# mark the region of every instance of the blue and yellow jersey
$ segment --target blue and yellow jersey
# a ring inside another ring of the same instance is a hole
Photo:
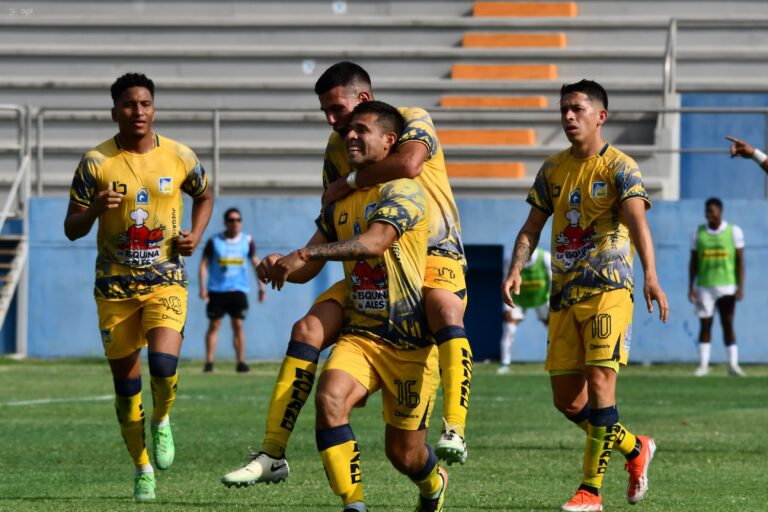
[[[461,231],[458,212],[449,182],[444,155],[429,113],[422,108],[397,108],[407,122],[398,143],[418,142],[425,145],[429,153],[421,173],[416,179],[426,192],[430,206],[428,255],[453,258],[466,266],[465,253],[461,238]],[[323,184],[325,188],[335,180],[345,176],[351,171],[344,139],[334,131],[330,137],[326,148],[323,175]]]
[[[317,220],[318,229],[331,241],[345,240],[365,232],[372,222],[387,222],[397,230],[398,238],[381,257],[357,261],[343,261],[347,293],[341,333],[356,333],[381,340],[401,349],[411,349],[428,346],[434,342],[426,322],[422,290],[427,252],[428,230],[428,203],[422,187],[413,180],[400,179],[373,187],[356,191],[328,207]]]
[[[208,186],[205,172],[193,151],[187,147],[170,139],[155,135],[155,149],[145,154],[132,153],[122,149],[117,136],[104,142],[84,155],[75,173],[70,191],[70,200],[74,203],[86,207],[90,206],[98,193],[111,187],[124,196],[118,207],[108,210],[101,215],[98,222],[95,297],[105,299],[123,299],[149,293],[157,286],[176,284],[186,286],[187,276],[182,258],[175,250],[175,241],[179,235],[183,213],[182,190],[193,197],[203,194]]]
[[[623,288],[633,291],[633,276],[632,265],[634,253],[628,228],[622,217],[621,204],[628,199],[641,198],[650,208],[650,201],[644,188],[638,166],[631,158],[606,143],[597,155],[585,160],[578,160],[572,157],[569,149],[549,157],[542,166],[528,195],[527,202],[548,215],[554,215],[552,223],[552,285],[550,304],[553,310],[557,311],[605,291]]]

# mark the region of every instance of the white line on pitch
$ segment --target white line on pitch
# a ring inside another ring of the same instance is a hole
[[[15,401],[0,403],[0,407],[4,406],[11,407],[15,406],[38,405],[42,405],[58,403],[84,402],[97,401],[105,401],[114,399],[114,395],[104,395],[100,396],[83,397],[73,398],[57,398],[47,399],[25,400]]]

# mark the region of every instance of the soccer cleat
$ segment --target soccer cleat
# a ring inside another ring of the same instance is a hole
[[[705,376],[709,374],[709,367],[707,366],[698,366],[694,372],[694,376],[699,377]]]
[[[456,431],[456,426],[449,426],[443,417],[443,431],[439,439],[434,448],[436,454],[439,459],[445,460],[449,466],[456,462],[463,464],[466,462],[468,451],[464,440]]]
[[[156,483],[154,473],[150,472],[146,472],[144,473],[140,473],[136,475],[135,480],[134,492],[133,497],[134,501],[151,501],[155,500],[155,491]]]
[[[362,502],[355,502],[344,506],[344,508],[342,512],[367,512],[367,510],[364,503]]]
[[[603,512],[602,497],[591,493],[580,488],[569,502],[561,506],[561,510],[571,512]]]
[[[246,363],[242,362],[238,362],[236,366],[236,372],[239,373],[246,373],[250,372],[250,368]]]
[[[640,454],[633,459],[625,462],[625,469],[629,474],[629,479],[627,489],[627,501],[631,504],[636,504],[642,500],[647,492],[648,488],[648,468],[656,450],[656,446],[654,440],[647,436],[636,436],[641,444]]]
[[[746,373],[742,370],[740,366],[736,365],[734,366],[729,366],[729,368],[728,372],[729,376],[738,377],[746,377]]]
[[[211,362],[206,362],[204,366],[203,371],[205,373],[212,373],[214,370],[214,364]]]
[[[237,470],[231,472],[223,476],[221,480],[224,485],[228,487],[234,486],[238,488],[251,485],[258,483],[278,483],[283,481],[288,477],[290,472],[288,464],[285,458],[274,458],[263,452],[258,452],[252,451],[245,466]]]
[[[159,427],[151,424],[151,431],[153,446],[153,451],[155,463],[158,469],[164,470],[169,468],[173,463],[175,455],[175,448],[170,423],[168,422],[165,426]]]
[[[510,369],[509,365],[502,365],[497,368],[496,373],[499,375],[509,374],[510,373]]]
[[[442,467],[438,467],[438,473],[442,480],[442,487],[439,496],[433,499],[425,498],[420,495],[419,499],[414,512],[444,512],[444,500],[448,482],[448,475],[446,470]]]

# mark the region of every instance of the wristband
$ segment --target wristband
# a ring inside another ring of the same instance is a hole
[[[760,150],[755,148],[753,154],[751,158],[758,164],[761,165],[765,162],[768,157],[765,153]]]
[[[357,187],[356,180],[356,176],[357,172],[358,171],[354,170],[348,174],[346,178],[346,182],[350,189],[356,189]]]

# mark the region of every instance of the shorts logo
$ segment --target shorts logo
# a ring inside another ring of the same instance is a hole
[[[172,177],[160,177],[158,184],[158,190],[161,194],[165,194],[167,195],[173,193],[172,181]]]
[[[632,325],[633,324],[629,323],[626,330],[624,338],[624,347],[623,347],[625,352],[629,353],[630,349],[631,342],[632,336]]]
[[[172,296],[168,298],[161,298],[161,303],[165,306],[167,310],[171,310],[178,315],[182,315],[183,311],[181,300],[176,296]]]
[[[111,330],[100,330],[102,340],[102,344],[106,347],[108,345],[112,342],[111,334]]]
[[[149,193],[147,187],[142,187],[137,191],[136,196],[136,205],[141,206],[149,206]]]
[[[594,182],[592,184],[591,197],[597,199],[603,199],[607,197],[608,188],[605,182]]]

